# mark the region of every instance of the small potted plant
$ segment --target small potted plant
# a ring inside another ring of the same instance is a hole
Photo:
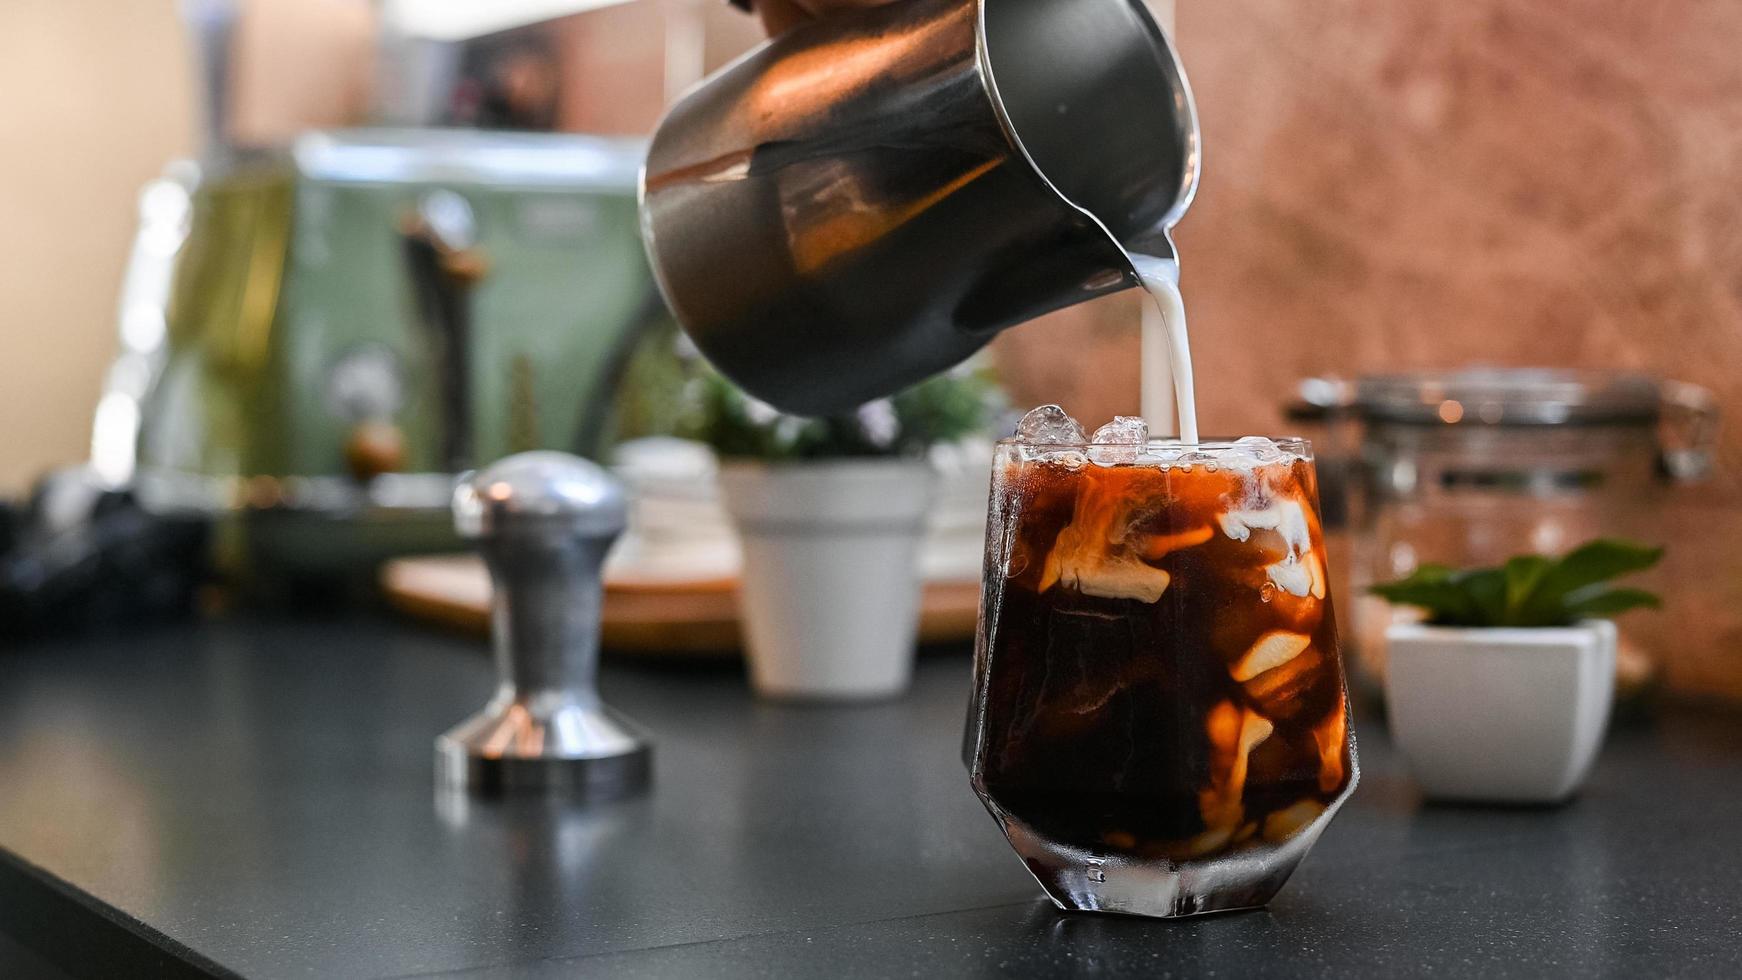
[[[783,414],[710,372],[695,380],[687,434],[712,446],[721,459],[719,478],[723,502],[742,539],[743,563],[740,597],[753,686],[770,697],[850,699],[886,697],[905,691],[910,678],[921,603],[920,550],[937,484],[926,454],[934,444],[956,441],[982,430],[997,407],[995,387],[982,372],[959,371],[930,380],[840,417],[806,418]]]
[[[1460,570],[1425,564],[1407,578],[1372,588],[1383,599],[1424,610],[1424,622],[1392,625],[1387,631],[1388,663],[1385,684],[1390,729],[1416,780],[1431,798],[1520,803],[1550,803],[1565,800],[1581,785],[1595,758],[1605,730],[1615,687],[1616,629],[1607,617],[1635,608],[1658,606],[1658,598],[1648,591],[1611,586],[1613,578],[1647,569],[1660,559],[1662,550],[1601,538],[1557,558],[1538,555],[1516,556],[1500,566]]]

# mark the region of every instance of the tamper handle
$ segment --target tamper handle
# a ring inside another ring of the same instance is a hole
[[[482,539],[479,546],[494,582],[492,629],[499,676],[525,696],[553,696],[597,702],[595,690],[602,601],[602,564],[614,536],[602,538],[553,529],[546,535],[502,533]]]

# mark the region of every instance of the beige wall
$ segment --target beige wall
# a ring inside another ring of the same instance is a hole
[[[191,54],[186,48],[173,0],[0,0],[0,87],[9,97],[0,125],[0,496],[18,492],[44,469],[83,460],[87,452],[90,417],[114,343],[116,297],[134,223],[136,192],[169,161],[193,151],[197,129]],[[245,77],[234,123],[251,136],[279,136],[285,124],[337,124],[360,111],[366,84],[350,62],[369,58],[362,0],[249,0],[244,29],[271,37],[258,63],[239,67]],[[642,3],[581,18],[572,38],[579,62],[598,67],[569,122],[577,128],[629,133],[645,131],[659,111],[664,41],[657,6]],[[707,5],[709,66],[718,65],[759,38],[753,23],[720,3]]]
[[[19,489],[45,467],[78,461],[86,455],[90,414],[113,343],[115,299],[132,229],[136,190],[170,159],[192,147],[191,75],[171,0],[9,0],[0,6],[0,90],[8,94],[0,132],[0,494]]]

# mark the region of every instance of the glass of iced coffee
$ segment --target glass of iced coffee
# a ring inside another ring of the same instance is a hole
[[[975,679],[965,750],[974,788],[1043,889],[1062,908],[1170,917],[1263,905],[1277,892],[1356,783],[1357,765],[1325,565],[1312,454],[1305,441],[1254,438],[1189,444],[1149,440],[1140,419],[1117,419],[1090,438],[1062,411],[1051,406],[1029,413],[1015,437],[999,444],[993,473]]]

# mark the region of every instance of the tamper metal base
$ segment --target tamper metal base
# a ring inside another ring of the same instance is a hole
[[[495,703],[435,740],[437,785],[445,789],[489,796],[528,792],[561,794],[582,802],[598,802],[632,796],[646,789],[651,777],[651,749],[647,740],[607,709],[568,704],[540,717],[519,701],[499,707]]]

